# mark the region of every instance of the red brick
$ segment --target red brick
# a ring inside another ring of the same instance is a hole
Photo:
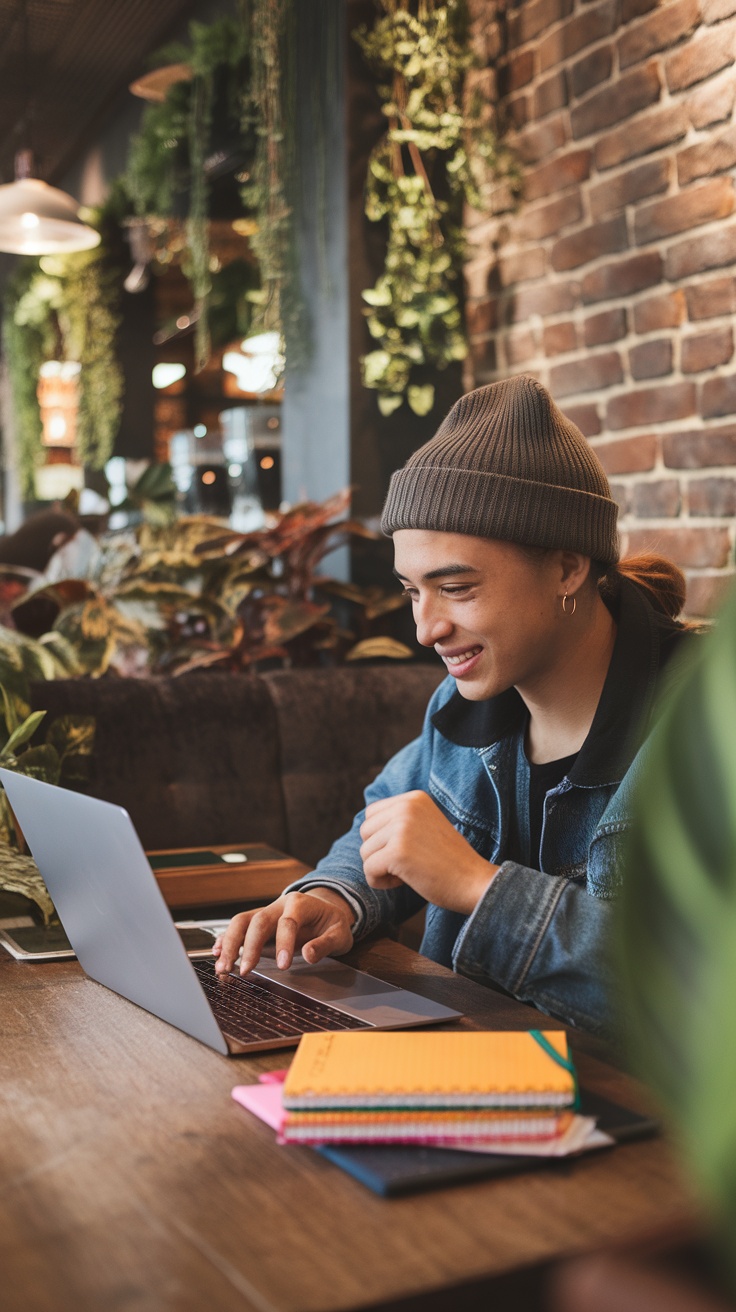
[[[524,193],[527,200],[537,199],[586,180],[589,175],[592,158],[592,151],[583,149],[575,149],[537,168],[527,172],[524,183]]]
[[[504,287],[543,276],[546,270],[546,256],[544,250],[540,248],[532,248],[523,251],[501,256],[499,260],[499,274],[501,282]]]
[[[723,602],[734,580],[734,570],[725,569],[719,572],[687,575],[687,596],[685,610],[686,615],[693,618],[708,618],[713,616]]]
[[[604,255],[620,252],[628,247],[628,236],[625,215],[619,215],[613,218],[580,230],[560,239],[553,245],[550,256],[552,268],[561,271],[578,267]]]
[[[653,552],[663,555],[681,567],[702,568],[717,568],[725,566],[728,562],[730,553],[730,540],[727,528],[711,527],[667,527],[647,529],[630,529],[627,533],[627,554]]]
[[[711,80],[707,84],[690,95],[687,101],[687,111],[694,127],[702,129],[730,119],[736,96],[736,84],[732,70],[730,69],[725,73]]]
[[[693,186],[675,195],[639,207],[635,217],[635,240],[638,245],[646,244],[727,216],[733,212],[735,201],[733,184],[730,178],[720,177]]]
[[[665,75],[668,88],[672,92],[676,92],[699,82],[726,67],[732,63],[731,42],[726,39],[726,35],[721,28],[710,32],[696,35],[692,40],[665,59]]]
[[[662,0],[623,0],[622,7],[622,24],[628,24],[637,18],[649,12],[660,4]]]
[[[671,0],[641,22],[633,24],[624,31],[618,42],[620,67],[624,68],[674,44],[697,26],[699,18],[698,0]]]
[[[526,127],[519,133],[516,143],[516,151],[523,163],[533,164],[552,155],[567,142],[567,133],[565,121],[562,115],[558,114],[539,123]]]
[[[583,48],[610,35],[615,30],[617,23],[617,0],[604,0],[604,3],[588,7],[562,24],[539,43],[540,68],[542,71],[567,59]]]
[[[631,492],[631,511],[638,519],[669,518],[678,516],[681,508],[681,497],[679,481],[675,479],[663,479],[650,482],[642,482],[635,485]]]
[[[656,61],[651,61],[645,66],[631,71],[589,96],[583,103],[572,110],[570,118],[572,134],[575,139],[583,138],[630,117],[658,100],[660,93],[660,82]]]
[[[577,346],[577,332],[575,324],[571,321],[545,325],[543,329],[543,347],[545,355],[549,357],[575,350]]]
[[[535,73],[534,49],[530,49],[511,56],[498,70],[498,77],[499,93],[503,98],[527,85],[533,80]]]
[[[688,117],[684,106],[677,102],[644,113],[634,122],[622,126],[603,136],[596,144],[594,152],[596,166],[601,170],[609,168],[635,157],[645,155],[656,149],[682,138],[688,130]]]
[[[622,9],[622,24],[626,25],[630,23],[635,19],[649,12],[660,4],[662,0],[623,0]]]
[[[527,94],[521,94],[508,100],[505,107],[508,120],[511,126],[517,129],[521,129],[528,123],[531,111],[530,106],[531,97]]]
[[[513,365],[522,364],[536,357],[538,353],[538,348],[534,332],[526,327],[509,330],[504,337],[505,352],[508,362]]]
[[[607,388],[623,381],[623,370],[618,352],[612,351],[594,355],[587,355],[575,361],[555,366],[550,369],[550,389],[555,397],[559,397]]]
[[[736,0],[701,0],[701,13],[704,23],[708,24],[712,24],[717,22],[736,13]]]
[[[595,444],[595,451],[608,475],[616,475],[646,472],[655,468],[658,449],[657,437],[651,433],[632,437],[611,439]]]
[[[535,38],[548,27],[569,15],[573,7],[573,0],[531,0],[531,2],[522,4],[516,12],[509,15],[508,20],[509,40],[513,46],[521,45]]]
[[[607,404],[606,417],[608,427],[615,430],[651,424],[668,423],[694,414],[696,410],[696,392],[694,384],[689,381],[635,390],[631,390],[611,399]]]
[[[736,308],[736,280],[731,277],[717,277],[703,281],[699,281],[686,289],[688,313],[691,321],[698,321],[732,314]]]
[[[488,338],[483,340],[477,339],[472,340],[470,346],[470,356],[476,385],[480,385],[488,374],[494,374],[497,369],[497,351],[495,338]]]
[[[733,330],[729,327],[683,338],[681,359],[683,373],[694,373],[712,369],[729,362],[734,354]]]
[[[513,317],[518,321],[522,321],[534,314],[546,317],[572,310],[576,304],[578,296],[578,285],[574,283],[548,283],[524,285],[514,290],[512,304]]]
[[[581,297],[584,305],[603,300],[622,298],[661,281],[663,266],[662,258],[658,252],[651,251],[608,263],[604,266],[587,274],[583,280],[581,287]]]
[[[625,336],[627,331],[626,312],[623,308],[616,308],[588,316],[584,322],[584,341],[586,346],[594,346],[618,340]]]
[[[665,435],[663,439],[663,455],[665,467],[681,469],[696,469],[727,466],[736,466],[736,425],[730,424],[714,428],[682,431]]]
[[[525,207],[515,227],[515,234],[522,240],[539,240],[547,236],[558,233],[571,224],[579,221],[582,215],[582,204],[579,190],[534,208]]]
[[[685,293],[681,290],[649,297],[634,306],[634,331],[640,334],[678,326],[685,320],[686,314]]]
[[[569,70],[570,91],[574,97],[580,97],[595,86],[598,86],[609,78],[612,70],[613,49],[611,45],[599,47],[573,64]]]
[[[691,515],[706,517],[736,517],[736,479],[721,477],[705,477],[688,481],[688,510]]]
[[[628,513],[630,502],[630,490],[627,484],[619,482],[609,482],[612,499],[618,504],[620,516],[622,516]]]
[[[684,240],[671,246],[667,251],[665,263],[665,275],[668,280],[675,282],[709,269],[732,265],[736,260],[736,224],[730,223],[708,233]]]
[[[623,208],[635,201],[667,190],[670,177],[670,160],[665,157],[634,166],[601,183],[591,185],[589,196],[592,218],[597,219],[607,214]]]
[[[679,152],[677,159],[678,182],[683,186],[701,176],[710,176],[732,168],[736,163],[736,128],[732,128],[718,137],[710,136],[703,141]]]
[[[558,71],[537,85],[533,98],[533,113],[536,118],[541,118],[556,110],[563,108],[568,103],[567,82],[563,71]]]
[[[702,384],[701,404],[701,413],[704,418],[712,418],[736,413],[736,374],[731,376],[710,378]]]
[[[633,378],[637,380],[665,376],[672,372],[673,349],[671,340],[667,338],[661,338],[640,343],[630,349],[629,354],[630,367]]]
[[[572,422],[576,424],[583,434],[589,438],[599,434],[601,430],[601,423],[597,405],[588,403],[565,406],[565,414]]]
[[[467,331],[471,337],[489,333],[496,329],[498,320],[496,299],[487,299],[476,303],[466,302],[465,314]]]

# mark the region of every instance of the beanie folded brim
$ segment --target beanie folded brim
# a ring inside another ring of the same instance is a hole
[[[458,533],[513,542],[521,545],[572,550],[605,564],[615,564],[619,556],[616,524],[618,509],[613,499],[583,490],[475,469],[412,464],[393,473],[381,521],[382,531],[389,536],[399,529],[421,529]]]

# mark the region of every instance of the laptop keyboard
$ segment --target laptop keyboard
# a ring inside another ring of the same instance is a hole
[[[278,1039],[290,1040],[309,1032],[373,1028],[369,1024],[323,1003],[292,993],[263,977],[227,975],[223,978],[216,976],[212,962],[201,960],[191,962],[222,1031],[243,1042]]]

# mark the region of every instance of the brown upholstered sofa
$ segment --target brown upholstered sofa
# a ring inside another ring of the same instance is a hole
[[[362,800],[362,791],[388,758],[419,732],[427,702],[443,674],[440,667],[416,664],[313,670],[281,670],[258,675],[195,672],[179,678],[74,680],[37,683],[32,688],[33,708],[48,710],[47,722],[68,713],[96,716],[96,735],[89,790],[93,795],[126,806],[147,849],[262,840],[313,865],[350,823]]]

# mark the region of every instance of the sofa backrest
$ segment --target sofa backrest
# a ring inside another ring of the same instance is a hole
[[[419,731],[427,702],[443,673],[434,666],[415,665],[277,671],[258,676],[209,672],[146,680],[109,678],[37,682],[32,687],[32,708],[48,710],[47,724],[61,714],[94,715],[96,728],[89,792],[127,808],[146,848],[265,841],[313,865],[350,823],[362,800],[362,790],[388,758]]]

